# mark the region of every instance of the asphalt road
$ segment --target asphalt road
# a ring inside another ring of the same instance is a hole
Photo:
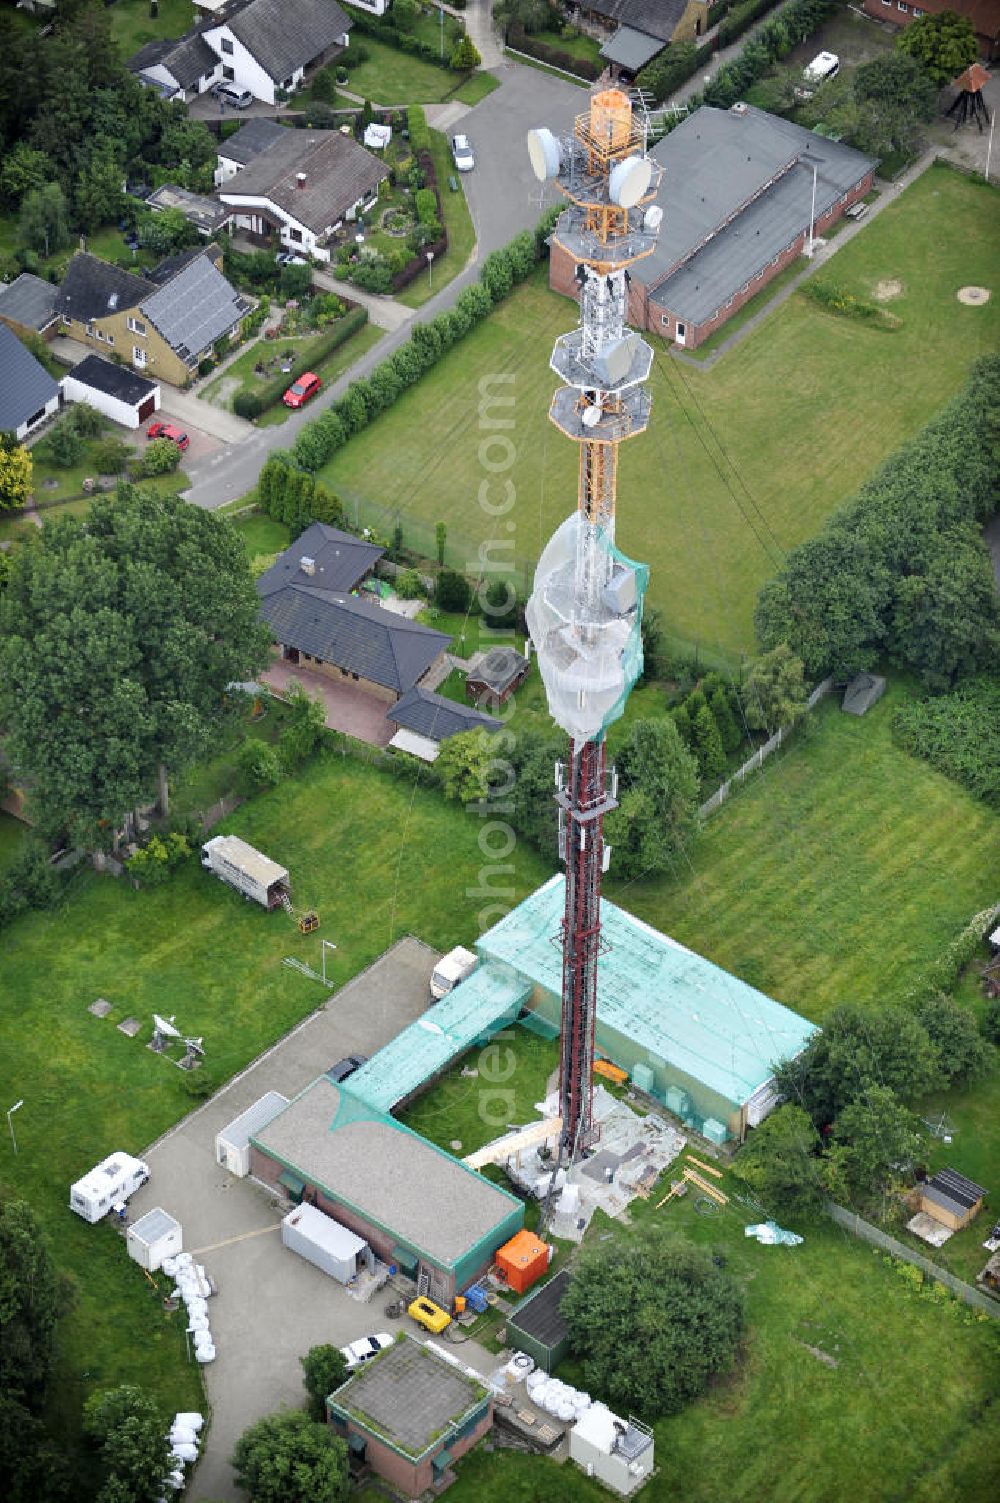
[[[477,279],[481,261],[523,229],[533,227],[555,192],[549,187],[544,201],[529,165],[524,135],[531,126],[545,124],[558,131],[568,129],[575,115],[586,107],[587,93],[583,89],[534,68],[510,63],[497,71],[501,86],[463,117],[461,125],[473,144],[477,168],[463,180],[478,239],[469,265],[450,284],[422,307],[416,316],[425,321],[450,308],[463,289]],[[409,338],[409,321],[383,339],[305,409],[281,425],[256,430],[246,439],[188,468],[192,483],[184,495],[195,504],[211,510],[245,495],[255,484],[261,468],[272,449],[291,447],[300,428],[342,395],[351,381],[365,375]]]

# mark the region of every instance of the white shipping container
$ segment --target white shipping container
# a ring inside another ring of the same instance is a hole
[[[300,1204],[282,1220],[282,1241],[284,1245],[342,1283],[346,1283],[357,1274],[359,1261],[368,1246],[363,1239],[313,1206]]]
[[[157,1207],[144,1215],[127,1230],[126,1245],[129,1256],[148,1272],[156,1272],[167,1258],[174,1257],[183,1250],[182,1229],[181,1224],[161,1208]]]
[[[237,1177],[246,1177],[250,1170],[250,1136],[259,1132],[275,1118],[289,1103],[287,1097],[273,1091],[267,1093],[219,1132],[215,1139],[216,1161]]]

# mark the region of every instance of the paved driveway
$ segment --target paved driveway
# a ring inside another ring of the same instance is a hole
[[[386,746],[397,728],[385,718],[388,702],[380,700],[349,679],[338,682],[322,674],[279,660],[260,675],[261,680],[282,695],[292,683],[298,683],[312,695],[321,698],[326,708],[326,724],[328,728],[347,734],[374,746]]]
[[[280,1218],[288,1208],[257,1184],[233,1177],[215,1162],[215,1134],[270,1089],[293,1097],[334,1061],[355,1052],[371,1055],[425,1010],[429,999],[429,979],[437,954],[415,939],[404,938],[211,1100],[143,1154],[151,1169],[150,1182],[129,1202],[132,1219],[159,1205],[182,1222],[185,1249],[195,1252],[219,1285],[209,1311],[218,1357],[205,1371],[213,1417],[205,1451],[187,1496],[195,1503],[239,1498],[228,1461],[235,1442],[249,1423],[283,1406],[300,1407],[305,1401],[298,1358],[316,1343],[342,1344],[387,1326],[379,1296],[368,1307],[352,1299],[339,1284],[280,1245]],[[322,995],[317,984],[303,977],[302,986]]]

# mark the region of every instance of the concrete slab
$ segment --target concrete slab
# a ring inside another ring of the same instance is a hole
[[[941,1247],[953,1234],[953,1229],[946,1226],[925,1212],[918,1212],[907,1224],[907,1230],[934,1247]]]
[[[218,1357],[205,1371],[213,1417],[204,1453],[188,1496],[194,1499],[230,1500],[238,1497],[229,1460],[234,1443],[249,1423],[284,1406],[301,1407],[304,1400],[299,1359],[313,1345],[327,1341],[338,1346],[387,1327],[380,1296],[368,1307],[350,1298],[338,1283],[280,1245],[280,1219],[289,1206],[254,1182],[233,1177],[215,1161],[215,1134],[271,1089],[292,1098],[331,1063],[350,1053],[373,1053],[427,1009],[430,973],[439,956],[414,938],[401,940],[190,1117],[142,1153],[151,1170],[150,1182],[130,1200],[133,1219],[160,1205],[183,1224],[185,1247],[195,1253],[219,1287],[209,1311]]]

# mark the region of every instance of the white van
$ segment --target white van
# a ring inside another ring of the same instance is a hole
[[[442,957],[432,972],[430,983],[430,991],[433,998],[439,1000],[474,971],[478,963],[476,954],[462,947],[457,947]]]
[[[123,1203],[149,1179],[149,1168],[146,1163],[124,1152],[119,1151],[107,1157],[85,1176],[71,1186],[70,1208],[88,1222],[94,1224],[110,1213],[114,1205]]]
[[[821,51],[803,71],[803,79],[806,84],[814,88],[832,79],[839,73],[840,65],[838,56],[828,51]]]

